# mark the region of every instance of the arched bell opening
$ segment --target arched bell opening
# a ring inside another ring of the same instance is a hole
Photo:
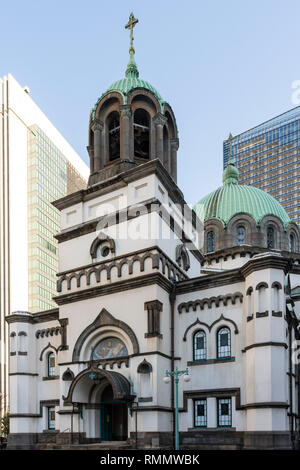
[[[109,162],[120,158],[120,121],[119,112],[114,111],[107,117],[108,139],[108,146]]]
[[[170,145],[169,132],[167,126],[165,125],[163,129],[163,163],[165,167],[168,171],[170,170],[169,166],[170,156]]]
[[[134,113],[134,120],[133,124],[134,134],[134,157],[137,158],[150,159],[150,116],[145,110],[141,109],[137,109]]]

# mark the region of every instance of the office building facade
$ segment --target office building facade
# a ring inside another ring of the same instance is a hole
[[[288,111],[253,128],[233,137],[231,143],[233,160],[239,170],[239,183],[254,186],[267,192],[278,200],[293,221],[300,225],[300,169],[299,165],[300,151],[300,106]],[[227,164],[229,152],[229,140],[223,142],[223,155],[224,169]]]
[[[20,86],[12,75],[0,79],[0,104],[1,108],[0,145],[0,176],[2,189],[0,196],[0,258],[1,262],[0,281],[0,344],[1,350],[0,386],[2,410],[7,408],[8,383],[7,356],[7,329],[4,317],[13,311],[26,310],[33,312],[53,308],[54,304],[52,298],[56,291],[56,274],[58,267],[57,242],[52,236],[60,230],[60,217],[58,211],[52,206],[51,201],[85,187],[88,170],[85,164],[30,97],[28,88]]]

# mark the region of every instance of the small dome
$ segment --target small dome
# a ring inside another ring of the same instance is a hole
[[[223,186],[204,197],[194,206],[194,210],[202,222],[215,218],[220,220],[225,226],[233,216],[239,213],[246,213],[253,217],[256,223],[260,223],[264,216],[269,215],[273,215],[279,218],[285,227],[291,222],[290,218],[284,209],[277,200],[267,193],[253,186],[243,185],[238,185],[238,171],[230,159],[223,173]]]
[[[133,47],[130,51],[130,57],[125,74],[125,77],[113,83],[100,97],[97,101],[91,112],[92,119],[94,119],[96,109],[98,104],[104,96],[111,92],[117,92],[122,94],[124,102],[124,104],[127,104],[128,94],[133,90],[139,88],[145,89],[153,93],[157,99],[160,105],[161,110],[162,114],[164,110],[164,100],[155,88],[148,82],[139,78],[139,72],[135,60],[134,55],[134,51]]]

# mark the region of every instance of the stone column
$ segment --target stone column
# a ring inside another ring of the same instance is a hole
[[[92,129],[94,133],[94,166],[93,170],[96,171],[102,169],[103,165],[103,155],[101,155],[101,146],[102,138],[103,124],[100,120],[95,120]]]
[[[130,105],[121,105],[120,108],[120,155],[121,159],[126,160],[133,160],[133,155],[130,154],[130,148],[131,126],[131,118],[132,114]]]
[[[175,182],[177,182],[177,153],[179,146],[179,139],[177,138],[170,140],[171,149],[170,168],[170,173]]]
[[[154,117],[153,121],[155,126],[156,134],[156,155],[155,157],[159,159],[163,165],[164,157],[164,149],[163,132],[163,128],[167,120],[161,113],[159,113]]]
[[[93,174],[94,172],[94,147],[92,146],[87,146],[87,150],[89,155],[90,161],[90,174]]]

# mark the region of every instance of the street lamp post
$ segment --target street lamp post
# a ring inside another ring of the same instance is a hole
[[[178,370],[178,366],[174,371],[166,371],[166,373],[164,379],[163,379],[166,384],[171,382],[170,381],[170,377],[174,376],[175,388],[175,450],[179,450],[179,430],[178,409],[178,389],[179,377],[184,374],[184,380],[185,382],[189,382],[191,378],[187,367],[185,370]]]

